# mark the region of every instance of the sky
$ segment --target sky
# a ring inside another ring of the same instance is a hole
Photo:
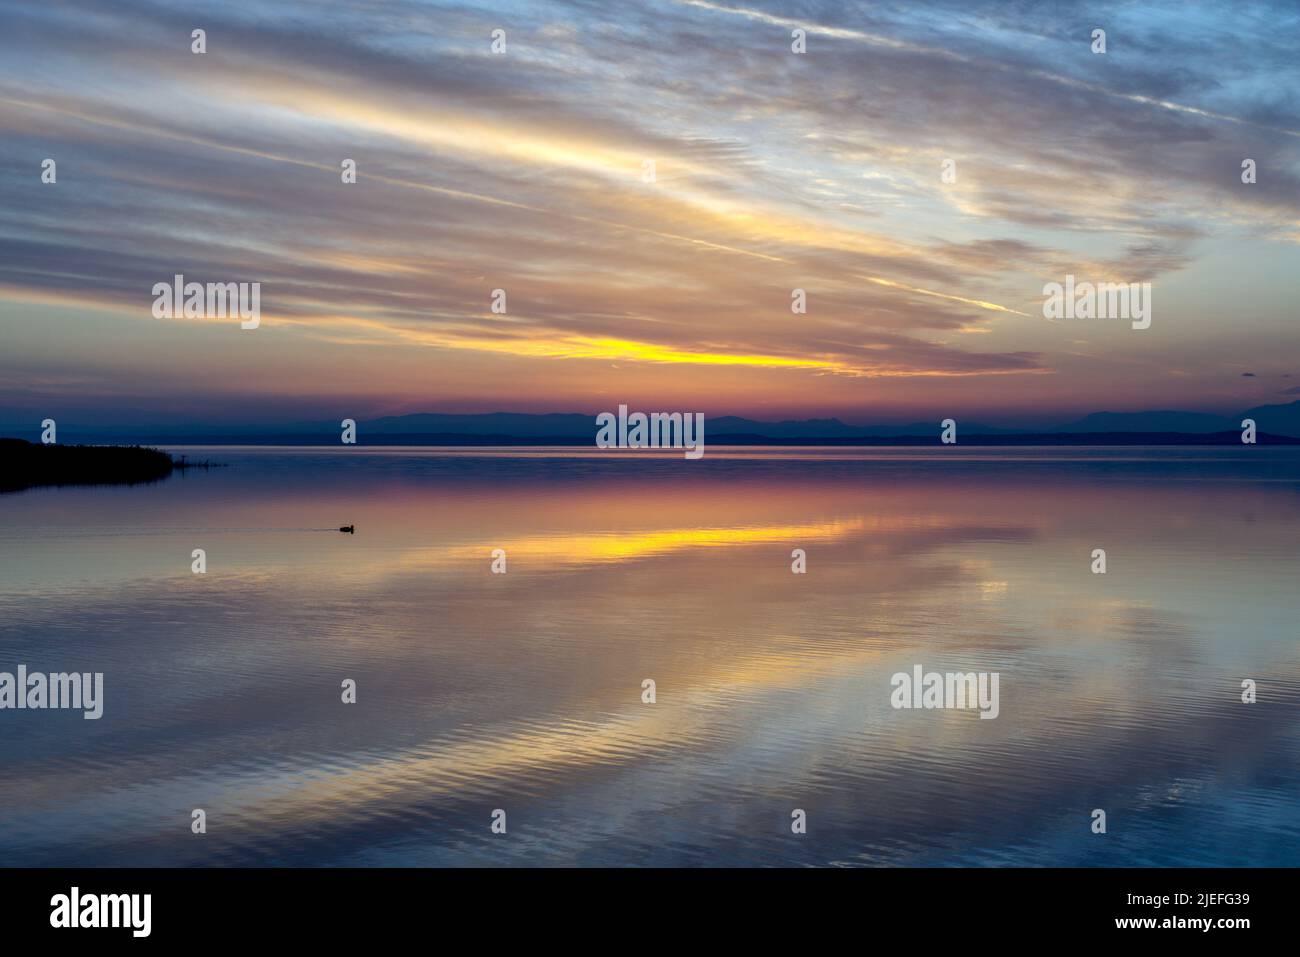
[[[853,424],[951,417],[1013,425],[1060,422],[1088,412],[1174,408],[1225,413],[1300,397],[1300,57],[1300,7],[1293,3],[778,3],[701,0],[447,4],[416,2],[0,3],[0,427],[56,420],[103,425],[258,424],[426,412],[674,410],[768,418],[837,416]],[[1122,319],[1045,319],[1042,288],[1071,274],[1080,281],[1151,283],[1151,328],[1138,331]],[[190,282],[260,282],[261,326],[248,331],[229,318],[154,318],[152,287],[180,273]],[[44,159],[56,160],[56,182],[41,182]],[[1257,182],[1241,182],[1245,158],[1255,160]],[[805,291],[806,313],[791,311],[793,289]],[[207,52],[192,53],[192,30],[202,28]],[[793,30],[805,30],[806,53],[792,52]],[[356,161],[356,183],[343,183],[343,160]],[[491,311],[494,289],[505,289],[505,313]],[[1094,52],[1093,30],[1105,29],[1106,52]]]

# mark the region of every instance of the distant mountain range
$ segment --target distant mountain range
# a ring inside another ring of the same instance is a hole
[[[1240,430],[1242,419],[1254,419],[1258,430],[1279,435],[1300,436],[1300,400],[1285,404],[1258,406],[1231,416],[1217,416],[1212,414],[1176,411],[1158,411],[1127,413],[1098,412],[1051,430],[1062,432],[1168,431],[1190,433],[1199,433]]]
[[[1006,436],[1113,433],[1170,433],[1203,434],[1240,431],[1243,418],[1255,419],[1257,431],[1282,436],[1300,437],[1300,400],[1286,404],[1255,407],[1233,416],[1174,411],[1159,411],[1124,413],[1098,412],[1072,422],[1045,429],[1016,429],[958,420],[960,435]],[[589,439],[594,435],[594,416],[578,414],[542,414],[508,413],[466,414],[419,413],[378,419],[358,424],[367,435],[460,435],[556,439],[560,438]],[[732,416],[706,417],[706,437],[746,436],[770,439],[847,439],[937,435],[940,427],[937,421],[869,426],[853,426],[834,418],[767,422]]]
[[[1300,402],[1260,406],[1229,416],[1187,411],[1098,412],[1053,428],[1016,429],[958,420],[959,442],[974,444],[1210,444],[1239,442],[1242,419],[1254,419],[1260,441],[1300,441]],[[473,414],[417,413],[358,421],[360,444],[486,445],[491,444],[592,444],[596,429],[594,415],[574,413],[497,413]],[[733,416],[706,417],[706,444],[772,443],[881,444],[927,444],[938,440],[939,421],[857,426],[832,418],[768,422]],[[290,424],[261,424],[244,428],[212,426],[161,429],[83,428],[60,423],[61,442],[130,442],[164,444],[336,444],[341,430],[336,421]],[[3,429],[11,434],[23,434],[33,429]]]

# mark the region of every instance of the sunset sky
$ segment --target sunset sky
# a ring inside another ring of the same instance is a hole
[[[1300,397],[1300,9],[1294,4],[1220,4],[780,3],[677,0],[644,3],[152,3],[0,3],[0,427],[35,421],[240,424],[437,411],[602,411],[626,405],[767,418],[833,415],[861,423],[953,416],[1011,424],[1060,421],[1093,411],[1171,408],[1227,412]],[[1142,332],[1119,320],[1045,320],[1042,287],[1065,278],[1152,283],[1153,324]],[[261,282],[262,325],[253,331],[227,319],[154,319],[151,288],[178,273],[197,282]],[[791,314],[793,288],[807,291],[807,315]],[[490,312],[492,289],[506,289],[508,313]],[[791,53],[792,29],[807,30],[807,54]],[[1242,159],[1256,160],[1258,183],[1241,183]],[[44,158],[57,161],[57,184],[40,182]],[[207,53],[190,52],[194,28],[207,30]],[[342,160],[356,160],[357,183],[341,183]],[[1106,30],[1107,53],[1091,52],[1093,29]],[[492,53],[492,30],[505,30],[505,54]],[[941,181],[944,160],[955,161],[956,183]]]

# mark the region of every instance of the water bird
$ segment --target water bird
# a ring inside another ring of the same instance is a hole
[[[350,525],[338,528],[340,532],[344,533],[355,534],[355,525]]]

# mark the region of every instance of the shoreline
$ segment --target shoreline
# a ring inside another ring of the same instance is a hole
[[[38,444],[15,438],[0,438],[0,493],[43,487],[150,484],[167,478],[175,471],[209,467],[209,463],[189,463],[184,455],[176,458],[156,448],[137,445],[84,445]]]

